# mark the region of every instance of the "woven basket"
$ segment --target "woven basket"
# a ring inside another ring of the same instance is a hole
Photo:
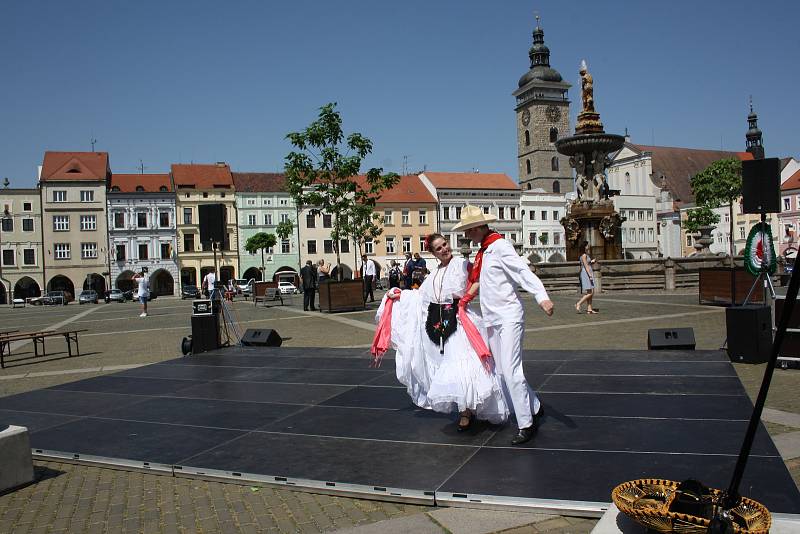
[[[660,479],[638,479],[622,483],[612,490],[612,499],[619,510],[640,524],[656,531],[667,533],[705,534],[710,523],[708,519],[691,515],[668,511],[680,482]],[[771,516],[768,510],[759,502],[743,497],[738,505],[730,511],[734,520],[734,532],[738,534],[768,534],[771,524]],[[716,489],[709,489],[715,497],[719,497],[722,492]]]

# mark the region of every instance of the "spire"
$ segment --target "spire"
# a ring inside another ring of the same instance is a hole
[[[762,133],[758,126],[757,122],[758,118],[753,109],[752,96],[750,96],[750,112],[748,115],[748,130],[746,134],[746,151],[752,154],[755,159],[764,159],[764,149],[762,143]]]
[[[544,43],[544,34],[540,24],[540,17],[537,13],[536,18],[536,27],[533,32],[533,46],[529,49],[530,67],[533,68],[536,66],[550,66],[549,58],[550,52],[548,48]]]

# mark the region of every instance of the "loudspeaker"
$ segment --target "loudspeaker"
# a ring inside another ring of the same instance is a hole
[[[653,329],[648,329],[648,350],[694,350],[696,345],[693,329],[688,327],[683,328],[675,328]]]
[[[194,315],[191,317],[192,335],[192,354],[198,354],[204,352],[218,349],[220,345],[219,322],[217,314],[198,316]]]
[[[224,243],[226,235],[226,209],[224,204],[199,204],[199,220],[200,242],[205,243],[213,242],[218,243]]]
[[[773,340],[772,336],[771,313],[771,307],[756,305],[730,307],[726,309],[726,322],[728,349],[728,354],[731,361],[743,363],[763,363],[769,360]]]
[[[743,209],[744,213],[761,213],[762,209],[766,213],[781,213],[780,198],[780,160],[776,158],[755,160],[747,160],[742,162],[742,185]]]
[[[245,346],[259,346],[280,347],[282,343],[282,338],[274,329],[247,329],[244,333],[241,339],[241,344]]]

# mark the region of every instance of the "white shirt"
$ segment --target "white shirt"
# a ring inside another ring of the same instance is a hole
[[[204,277],[204,282],[209,292],[213,291],[215,288],[216,277],[214,272],[210,272]]]
[[[487,247],[483,255],[480,277],[480,305],[485,326],[523,322],[524,318],[524,310],[521,298],[517,291],[521,288],[532,294],[538,303],[550,299],[540,279],[532,273],[528,265],[519,256],[511,244],[504,239],[499,239]]]
[[[376,272],[375,270],[375,266],[373,261],[368,259],[367,261],[362,264],[363,274],[364,277],[369,276],[375,276]]]
[[[137,295],[140,297],[149,297],[149,286],[147,277],[143,276],[137,277],[138,285],[138,291]]]

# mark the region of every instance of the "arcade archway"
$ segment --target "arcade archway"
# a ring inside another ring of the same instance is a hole
[[[242,278],[248,280],[252,278],[257,281],[261,281],[261,270],[256,267],[252,267],[247,269],[242,276]]]
[[[41,289],[36,281],[29,277],[23,277],[15,284],[13,292],[14,298],[19,298],[23,299],[37,297],[41,296]]]
[[[283,266],[278,268],[273,276],[273,281],[278,282],[282,281],[286,281],[290,282],[297,287],[299,287],[299,276],[296,270],[291,267],[287,266]]]
[[[135,285],[133,280],[134,272],[129,270],[126,270],[120,274],[117,278],[116,283],[116,287],[123,292],[133,290]]]
[[[99,296],[104,296],[106,291],[106,283],[105,278],[101,275],[97,273],[91,273],[86,276],[83,283],[83,290],[93,290],[97,292]]]
[[[63,275],[56,275],[48,282],[47,287],[48,291],[63,291],[69,294],[68,298],[69,296],[74,300],[75,294],[75,290],[73,282],[70,279]],[[70,298],[67,299],[71,300]]]
[[[0,304],[7,304],[7,293],[4,282],[0,281]]]
[[[182,268],[180,272],[182,286],[196,286],[198,285],[196,272],[196,268]]]
[[[564,262],[565,260],[564,256],[559,253],[553,253],[548,259],[548,263],[553,263]]]
[[[159,269],[151,275],[150,282],[151,292],[157,296],[174,295],[174,279],[170,272],[164,269]]]

